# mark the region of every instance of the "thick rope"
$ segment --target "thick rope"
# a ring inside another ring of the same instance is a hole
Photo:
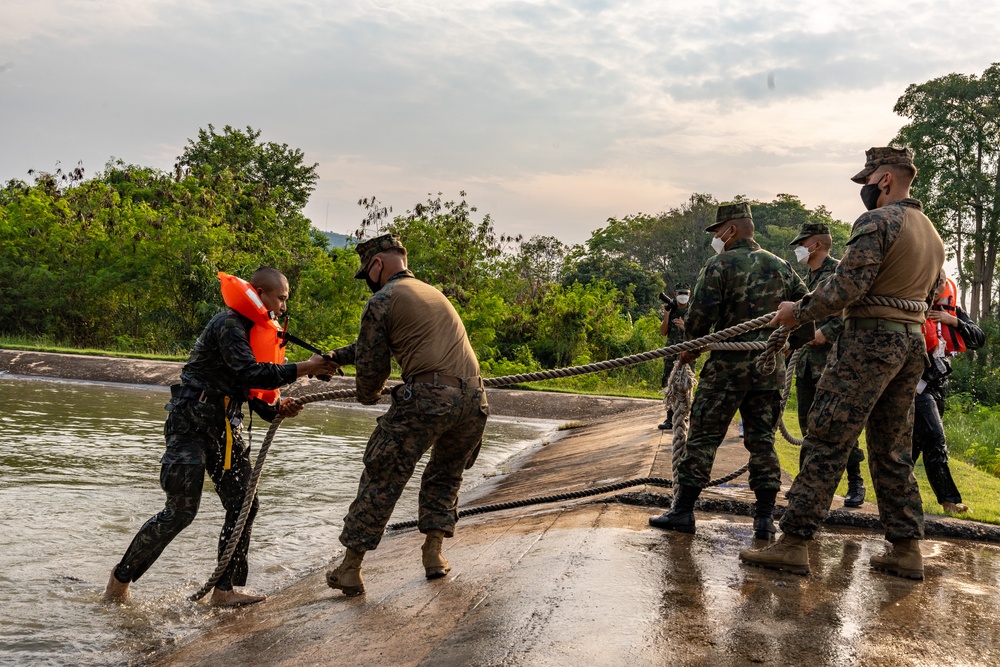
[[[653,477],[637,478],[595,488],[493,504],[460,510],[458,514],[458,518],[539,504],[576,499],[603,494],[641,485],[653,485],[671,488],[675,485],[672,479]],[[745,472],[747,468],[743,467],[739,470],[722,477],[710,481],[707,486],[718,486],[728,483]],[[415,519],[387,525],[387,530],[392,531],[416,527],[418,523]]]
[[[793,436],[788,430],[783,420],[784,410],[788,400],[798,358],[805,348],[800,348],[795,350],[787,362],[784,384],[781,399],[781,408],[779,412],[782,416],[779,420],[779,429],[783,437],[790,443],[796,446],[801,446],[804,439]]]
[[[777,313],[772,312],[735,326],[688,341],[617,359],[580,366],[484,379],[484,387],[494,387],[581,375],[619,368],[657,359],[687,351],[699,350],[722,343],[730,338],[767,326]],[[199,600],[212,590],[227,568],[244,529],[256,492],[264,462],[275,434],[283,419],[280,415],[272,421],[258,454],[241,511],[222,556],[214,573],[201,589],[188,598],[193,601]],[[302,406],[313,402],[349,398],[356,394],[355,390],[348,389],[322,392],[294,398]],[[895,306],[907,310],[926,310],[927,306],[924,302],[910,302],[884,297],[866,297],[858,303]],[[766,356],[773,345],[771,339],[784,328],[780,327],[770,336],[760,357]],[[745,472],[745,468],[710,483],[722,484]],[[727,343],[735,346],[750,345],[754,347],[735,347],[731,349],[759,349],[759,342]],[[919,304],[921,308],[905,307],[901,304]],[[384,387],[382,394],[388,394],[393,387]],[[781,346],[788,335],[786,330]],[[780,348],[775,347],[773,354]]]
[[[693,401],[693,393],[697,382],[694,373],[689,364],[681,364],[679,357],[675,362],[668,380],[664,398],[664,402],[669,410],[673,412],[673,434],[671,444],[671,467],[674,487],[679,484],[679,464],[685,453],[690,412]]]

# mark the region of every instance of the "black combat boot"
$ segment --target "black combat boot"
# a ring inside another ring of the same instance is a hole
[[[755,492],[756,500],[753,511],[754,515],[754,539],[760,540],[773,541],[776,531],[773,521],[773,512],[777,494],[777,490],[759,490]]]
[[[697,487],[679,485],[675,492],[672,509],[668,512],[656,517],[649,517],[649,525],[656,527],[691,534],[695,533],[694,505],[700,493],[701,489]]]
[[[848,483],[848,491],[844,498],[844,507],[859,507],[864,504],[866,490],[860,469],[860,462],[848,463],[847,469]]]
[[[657,426],[661,430],[673,430],[673,423],[672,421],[673,411],[668,409],[667,414],[666,420]]]

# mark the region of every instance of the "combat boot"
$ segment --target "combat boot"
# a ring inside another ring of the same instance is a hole
[[[753,510],[754,520],[753,524],[754,532],[754,539],[760,540],[773,541],[776,531],[773,521],[773,513],[777,491],[775,490],[761,490],[756,492],[756,502]]]
[[[785,571],[801,575],[808,575],[810,571],[808,556],[808,546],[809,540],[785,533],[777,541],[765,547],[758,549],[754,548],[742,550],[739,555],[740,560],[745,563],[756,566]]]
[[[422,549],[422,563],[425,569],[425,574],[427,579],[431,579],[443,577],[450,571],[450,564],[442,555],[442,545],[445,534],[442,530],[434,529],[428,531]]]
[[[365,552],[348,548],[343,561],[339,566],[326,572],[326,580],[329,587],[341,590],[347,596],[355,596],[364,592],[364,585],[361,570],[361,565]]]
[[[918,539],[909,538],[892,541],[892,548],[882,555],[875,555],[870,558],[870,565],[876,569],[900,577],[919,580],[923,580],[923,562]]]
[[[677,489],[671,510],[657,517],[650,517],[648,521],[651,526],[691,534],[695,533],[694,505],[700,493],[701,488],[681,485]]]
[[[848,484],[848,490],[843,503],[845,507],[859,507],[864,504],[866,492],[866,490],[860,470],[860,463],[850,463],[847,468]]]

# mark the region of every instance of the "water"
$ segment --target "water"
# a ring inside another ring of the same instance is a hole
[[[186,600],[214,571],[216,542],[224,514],[208,480],[197,520],[176,538],[150,570],[132,586],[134,600],[126,605],[105,605],[100,601],[109,573],[142,523],[162,508],[164,499],[158,480],[167,390],[159,387],[83,383],[0,375],[0,510],[0,665],[121,665],[197,630],[213,614],[235,613]],[[343,517],[356,489],[364,446],[382,408],[368,409],[338,404],[318,403],[308,405],[299,417],[283,422],[269,452],[259,488],[261,507],[253,529],[248,590],[272,593],[308,572],[324,567],[340,549],[338,538]],[[554,430],[557,422],[493,418],[489,421],[482,451],[474,468],[466,474],[463,493],[505,469],[504,461]],[[422,464],[398,504],[392,522],[416,518],[416,489]],[[255,417],[254,455],[268,424]]]

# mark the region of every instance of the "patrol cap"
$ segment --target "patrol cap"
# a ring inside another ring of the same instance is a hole
[[[356,246],[356,250],[361,259],[361,265],[359,269],[355,274],[355,279],[363,279],[366,275],[366,270],[375,255],[394,248],[405,250],[405,248],[398,238],[391,234],[385,234],[365,241]]]
[[[800,241],[813,236],[823,234],[830,234],[829,226],[825,223],[808,223],[803,223],[797,236],[791,241],[789,245],[792,246],[798,245]]]
[[[885,165],[913,165],[913,151],[908,148],[884,147],[872,147],[867,150],[865,167],[850,180],[860,184],[864,184],[868,176],[878,168]]]
[[[725,204],[718,206],[716,221],[705,228],[706,233],[713,231],[722,224],[729,221],[745,218],[750,218],[752,221],[752,216],[750,204],[745,202],[737,203]]]

